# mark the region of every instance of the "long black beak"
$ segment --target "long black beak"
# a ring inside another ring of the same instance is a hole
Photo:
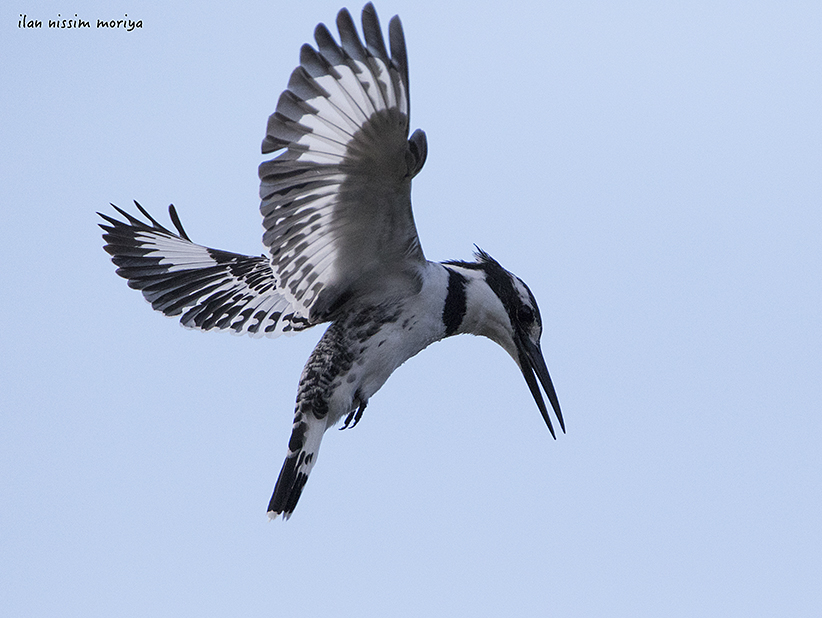
[[[518,349],[520,367],[527,384],[545,421],[552,435],[556,440],[556,435],[536,378],[538,378],[549,400],[559,422],[561,429],[565,434],[565,427],[558,399],[538,342],[534,344],[528,337],[522,336],[515,339]]]

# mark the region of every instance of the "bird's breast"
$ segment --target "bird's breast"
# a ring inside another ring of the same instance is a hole
[[[329,414],[329,426],[375,394],[395,370],[406,361],[432,343],[444,338],[443,308],[446,292],[447,273],[437,273],[438,277],[422,287],[419,293],[401,300],[365,307],[342,316],[331,324],[313,352],[304,370],[301,390],[312,390],[317,396],[318,403]],[[309,379],[311,384],[302,384]]]

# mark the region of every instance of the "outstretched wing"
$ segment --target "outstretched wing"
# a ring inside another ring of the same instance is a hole
[[[159,224],[136,202],[137,209],[149,220],[150,225],[113,206],[127,220],[121,221],[98,212],[107,223],[99,226],[104,230],[105,250],[111,255],[119,275],[127,279],[130,287],[140,290],[153,308],[169,316],[181,315],[180,321],[184,326],[203,330],[222,329],[241,334],[277,336],[284,333],[302,330],[311,326],[304,313],[293,309],[288,299],[279,293],[269,259],[265,257],[252,257],[209,248],[191,242],[182,227],[174,207],[169,207],[170,216],[179,233],[175,233]]]
[[[406,50],[401,23],[396,15],[389,24],[390,57],[386,48],[375,9],[369,2],[362,11],[363,45],[347,9],[340,10],[336,21],[342,43],[338,44],[323,23],[315,29],[316,50],[307,44],[301,50],[300,65],[292,74],[286,91],[280,96],[275,113],[269,118],[263,153],[283,151],[274,159],[260,165],[262,212],[265,230],[263,241],[271,253],[272,267],[282,292],[312,320],[325,321],[351,297],[366,301],[370,294],[389,295],[394,289],[404,294],[419,288],[418,269],[425,260],[418,238],[410,203],[411,180],[424,164],[427,147],[423,131],[416,131],[409,141],[409,92]]]

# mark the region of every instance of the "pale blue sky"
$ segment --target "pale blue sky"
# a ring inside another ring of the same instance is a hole
[[[433,346],[401,368],[372,400],[356,430],[327,434],[315,469],[291,521],[268,523],[264,510],[285,453],[300,370],[322,330],[271,341],[188,331],[150,308],[115,272],[102,247],[95,211],[137,200],[161,218],[172,201],[195,242],[252,255],[262,253],[256,170],[266,121],[317,21],[332,24],[341,2],[156,5],[143,2],[21,2],[5,3],[0,14],[2,274],[0,389],[0,604],[10,616],[645,616],[818,616],[822,610],[822,248],[822,6],[817,2],[377,2],[383,26],[398,12],[405,26],[411,73],[412,125],[429,133],[429,159],[414,184],[415,213],[423,247],[430,259],[469,259],[475,242],[528,283],[541,305],[544,349],[569,430],[553,442],[513,361],[488,340],[460,337]],[[19,13],[45,20],[62,17],[142,19],[143,29],[132,31],[18,30]]]

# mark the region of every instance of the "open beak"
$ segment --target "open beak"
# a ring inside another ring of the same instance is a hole
[[[540,348],[539,343],[534,343],[526,337],[516,337],[516,342],[519,358],[519,364],[525,380],[552,435],[556,440],[556,436],[550,418],[537,381],[538,379],[549,400],[559,422],[561,429],[565,433],[564,421],[562,416],[558,399]]]

